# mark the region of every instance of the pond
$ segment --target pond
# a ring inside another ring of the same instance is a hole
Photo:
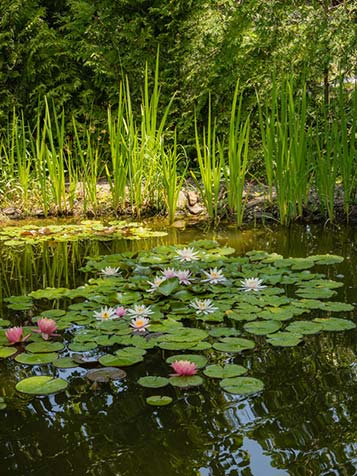
[[[2,423],[0,430],[0,475],[179,476],[355,476],[357,472],[357,385],[356,330],[307,334],[291,347],[269,345],[265,335],[247,335],[241,327],[247,323],[238,319],[229,321],[232,327],[255,342],[255,348],[221,354],[220,363],[241,365],[248,369],[248,375],[264,383],[264,388],[253,393],[241,394],[225,391],[214,378],[210,379],[199,369],[203,385],[188,387],[170,386],[153,390],[139,385],[138,380],[146,375],[169,376],[171,370],[165,360],[172,355],[188,353],[157,348],[148,350],[144,360],[125,368],[126,378],[108,383],[93,384],[86,376],[91,364],[65,369],[51,365],[23,365],[11,358],[0,360],[0,394],[7,406],[0,411]],[[328,280],[343,284],[333,289],[332,301],[357,305],[357,229],[350,227],[327,229],[318,226],[295,225],[289,228],[267,227],[243,230],[228,229],[212,232],[191,228],[182,231],[170,229],[167,235],[134,240],[129,236],[113,240],[46,241],[38,245],[0,246],[1,271],[0,286],[1,318],[20,326],[34,312],[9,307],[5,299],[12,295],[21,295],[48,287],[77,288],[96,275],[86,266],[88,256],[110,255],[128,252],[131,261],[144,250],[181,244],[187,246],[195,240],[216,240],[224,249],[233,248],[235,260],[254,249],[296,258],[329,254],[342,256],[345,260],[321,266],[317,264],[300,272],[324,273]],[[15,390],[15,385],[23,378],[48,374],[68,381],[67,390],[48,396],[32,396]],[[335,312],[312,308],[310,318],[341,318],[356,322],[356,311]],[[146,398],[155,394],[169,396],[173,402],[163,407],[147,405]],[[56,301],[41,299],[36,301],[35,314],[57,307]],[[196,329],[214,328],[209,320],[190,325]],[[231,287],[230,294],[259,295]],[[201,352],[210,360],[214,359],[215,352],[211,349]],[[218,305],[220,295],[213,290],[212,306]],[[163,293],[156,303],[163,305],[168,296]],[[99,350],[83,353],[90,358]],[[293,295],[287,284],[288,299]],[[269,299],[278,299],[274,292]],[[227,324],[219,321],[218,328]],[[228,263],[226,269],[234,269]],[[63,340],[55,337],[54,342]]]

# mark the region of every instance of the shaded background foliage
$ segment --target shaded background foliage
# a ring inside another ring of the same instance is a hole
[[[179,139],[184,144],[192,143],[193,113],[196,109],[199,123],[206,120],[208,105],[208,92],[212,93],[212,108],[223,130],[229,119],[230,107],[235,85],[238,78],[244,93],[246,111],[254,106],[257,89],[263,98],[269,96],[272,75],[276,74],[278,79],[285,73],[293,74],[298,79],[304,76],[315,99],[315,107],[330,100],[330,86],[339,76],[354,77],[357,51],[355,30],[357,7],[354,0],[335,1],[327,0],[273,0],[269,2],[261,0],[119,0],[115,2],[107,0],[2,0],[0,7],[0,123],[3,127],[13,107],[23,111],[30,124],[43,97],[53,98],[58,109],[64,108],[69,119],[73,114],[77,119],[98,124],[105,123],[108,105],[117,106],[119,85],[124,76],[128,76],[138,112],[146,60],[153,75],[157,49],[160,48],[160,63],[161,99],[164,107],[175,92],[176,96],[170,118],[171,126],[178,125]]]

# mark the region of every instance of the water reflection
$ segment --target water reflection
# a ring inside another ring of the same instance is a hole
[[[54,370],[51,366],[26,368],[13,362],[1,363],[1,395],[6,395],[9,407],[0,414],[3,423],[0,428],[0,475],[148,476],[332,476],[353,476],[357,475],[356,415],[357,381],[355,332],[308,337],[304,345],[289,349],[271,349],[262,338],[258,343],[258,350],[235,357],[234,361],[251,369],[253,375],[265,382],[265,390],[259,396],[244,398],[223,393],[215,381],[207,380],[203,388],[187,392],[173,388],[165,389],[165,393],[174,397],[174,403],[170,407],[153,408],[146,405],[145,399],[151,392],[137,386],[137,378],[146,372],[141,364],[129,369],[127,379],[115,385],[104,384],[99,390],[92,389],[82,370]],[[1,260],[0,287],[3,297],[10,294],[20,294],[39,287],[54,286],[78,286],[86,277],[78,271],[85,256],[151,248],[159,244],[186,242],[203,237],[201,232],[171,230],[167,238],[138,241],[63,243],[32,248],[26,247],[13,253],[4,247],[0,249]],[[319,227],[296,227],[288,229],[231,230],[212,233],[208,236],[235,247],[240,254],[254,248],[277,252],[285,256],[302,256],[325,253],[341,254],[347,259],[344,263],[329,268],[329,276],[344,275],[345,286],[340,290],[338,298],[350,302],[356,299],[357,275],[356,232],[353,228],[334,229],[327,232]],[[31,398],[18,395],[14,390],[14,383],[21,377],[40,374],[65,375],[70,383],[67,392],[47,398]],[[164,376],[167,371],[164,363],[152,350],[149,368]]]

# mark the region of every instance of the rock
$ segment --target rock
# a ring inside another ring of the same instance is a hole
[[[204,213],[205,211],[205,210],[202,206],[197,203],[196,204],[192,206],[188,205],[188,207],[187,207],[190,213],[194,215],[198,215]]]
[[[181,190],[179,193],[177,201],[177,208],[180,209],[185,209],[187,206],[188,201],[187,200],[186,194]]]
[[[188,191],[187,193],[187,197],[189,206],[193,207],[193,206],[197,204],[198,200],[198,196],[196,192],[194,191]]]

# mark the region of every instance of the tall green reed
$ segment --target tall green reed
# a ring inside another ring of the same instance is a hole
[[[199,190],[210,220],[217,224],[219,217],[219,213],[218,209],[221,180],[223,173],[223,154],[219,152],[222,151],[217,138],[217,128],[215,119],[212,123],[211,98],[209,95],[209,101],[207,125],[203,129],[202,134],[198,131],[197,119],[195,116],[195,136],[197,160],[200,174],[198,177],[194,170],[190,170],[191,174]]]
[[[241,226],[243,222],[244,211],[248,196],[244,199],[244,190],[249,161],[250,118],[248,117],[244,122],[242,118],[242,109],[243,97],[241,93],[239,96],[239,83],[237,82],[233,98],[231,111],[228,140],[227,157],[224,168],[228,200],[228,206],[236,215],[237,226]],[[225,154],[224,153],[221,146],[221,154]]]

